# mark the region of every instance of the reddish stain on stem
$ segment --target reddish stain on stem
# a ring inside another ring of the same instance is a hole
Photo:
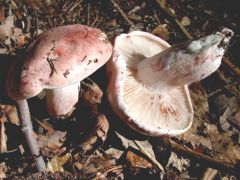
[[[163,66],[163,64],[160,58],[157,63],[151,64],[151,70],[152,68],[153,72],[156,72],[162,70]]]

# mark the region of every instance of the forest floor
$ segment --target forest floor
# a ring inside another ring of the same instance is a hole
[[[0,0],[0,91],[4,92],[4,85],[9,62],[24,54],[26,47],[41,33],[53,27],[70,24],[83,24],[98,28],[105,32],[112,43],[117,35],[135,30],[150,32],[170,43],[171,45],[191,39],[196,39],[215,32],[224,26],[233,30],[235,34],[231,41],[228,51],[224,57],[221,67],[213,74],[200,82],[193,84],[189,87],[195,113],[193,125],[190,130],[180,136],[172,137],[153,138],[136,133],[119,120],[111,111],[106,98],[107,78],[104,67],[100,69],[82,83],[81,96],[76,114],[64,120],[55,121],[45,112],[44,97],[37,97],[28,99],[37,140],[43,157],[47,165],[47,173],[36,172],[34,158],[30,154],[22,134],[19,121],[14,103],[7,97],[5,93],[0,93],[0,178],[19,179],[135,179],[143,178],[156,179],[201,179],[205,180],[214,179],[238,179],[240,175],[240,70],[240,28],[240,4],[238,0],[229,1],[225,0],[214,1],[202,0],[197,1],[189,0],[127,0],[78,0],[74,1],[60,0]],[[100,114],[104,114],[107,118],[101,121]],[[91,100],[94,95],[98,97],[96,101]],[[90,114],[94,110],[94,116]]]

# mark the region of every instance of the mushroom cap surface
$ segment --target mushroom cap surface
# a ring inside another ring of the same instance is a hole
[[[56,27],[49,30],[40,35],[29,47],[26,52],[24,57],[15,62],[11,67],[9,71],[7,85],[6,89],[9,96],[13,99],[24,99],[32,97],[38,94],[43,89],[51,89],[64,87],[82,80],[90,75],[107,62],[111,56],[112,52],[112,46],[103,32],[98,29],[83,25],[77,24],[75,25],[71,25]]]
[[[193,119],[193,110],[188,88],[187,85],[174,88],[166,92],[155,92],[142,85],[136,78],[136,65],[142,60],[152,56],[170,47],[168,43],[157,37],[149,33],[137,31],[135,31],[128,34],[122,34],[115,39],[113,57],[107,64],[107,73],[109,78],[108,93],[108,99],[115,113],[131,127],[141,133],[151,136],[161,136],[166,135],[171,136],[180,134],[188,130],[191,126]]]

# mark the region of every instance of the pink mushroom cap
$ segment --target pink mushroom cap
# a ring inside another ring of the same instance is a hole
[[[69,25],[65,26],[62,26],[50,29],[42,34],[32,43],[30,45],[26,52],[25,56],[14,63],[10,68],[8,76],[7,87],[6,87],[8,95],[13,99],[17,100],[26,99],[34,96],[41,92],[44,89],[51,89],[64,87],[78,82],[89,76],[108,61],[112,53],[112,46],[103,32],[98,29],[82,25]]]

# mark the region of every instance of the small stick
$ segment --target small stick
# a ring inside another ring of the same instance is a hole
[[[27,100],[17,100],[16,103],[20,121],[21,122],[22,130],[26,139],[28,146],[32,155],[35,156],[36,156],[36,163],[37,169],[40,173],[41,172],[45,171],[45,163],[42,157],[39,153],[39,148],[36,140],[34,136],[33,135],[33,128],[31,120],[30,113],[28,105]]]
[[[189,40],[190,38],[190,40],[194,38],[191,36],[191,35],[181,23],[177,18],[175,14],[174,14],[166,7],[165,2],[166,1],[160,0],[155,0],[159,5],[162,10],[170,17],[174,19],[175,23],[177,24],[180,29]]]
[[[35,31],[35,36],[38,36],[38,31],[39,23],[36,11],[34,9],[33,12],[35,19],[36,30]]]
[[[48,134],[53,134],[55,132],[53,128],[47,125],[46,125],[40,121],[36,118],[33,118],[33,120],[37,122],[40,126],[48,132]]]
[[[227,118],[227,121],[235,128],[239,131],[240,131],[240,125],[238,121],[236,119],[232,118],[228,117],[230,118]]]
[[[122,171],[127,167],[123,165],[116,165],[118,166],[113,166],[107,169],[101,170],[90,174],[87,178],[88,179],[96,180],[101,179],[100,176],[102,175],[106,175],[110,172],[115,172],[119,170],[120,172],[120,170]],[[143,167],[138,167],[139,166],[135,167],[129,167],[132,169],[140,169]]]
[[[127,16],[117,3],[118,2],[116,2],[113,0],[111,0],[111,1],[114,6],[124,19],[126,22],[129,22],[127,23],[131,25],[129,26],[134,26],[134,23],[130,20],[129,20]]]
[[[228,172],[232,173],[234,174],[239,173],[238,168],[239,164],[235,164],[227,162],[222,162],[224,161],[217,160],[209,156],[195,151],[187,147],[177,143],[174,141],[170,139],[163,139],[165,140],[161,141],[164,146],[171,149],[172,150],[177,153],[179,153],[184,156],[189,156],[198,160],[204,161],[206,166],[208,165],[212,167],[213,168]]]
[[[90,21],[91,11],[90,13],[91,9],[91,5],[89,1],[87,8],[87,25],[90,25]]]
[[[2,120],[1,118],[0,123],[0,153],[8,152],[7,151],[7,136],[5,132],[6,128],[5,130],[5,120]],[[4,119],[6,119],[5,117]]]
[[[95,25],[98,20],[99,16],[99,12],[97,10],[96,15],[96,16],[94,20],[90,26],[93,27],[95,27]]]
[[[215,169],[209,168],[208,167],[201,178],[201,180],[214,180],[216,175],[217,175],[218,171]]]
[[[223,60],[222,60],[224,64],[228,66],[239,78],[240,76],[240,69],[230,61],[226,58],[223,57]]]
[[[33,4],[31,0],[30,2],[30,5],[32,10],[35,21],[35,27],[36,25],[35,29],[36,27],[35,32],[35,36],[38,36],[38,30],[39,24],[37,14],[37,12],[36,12]]]
[[[1,153],[0,154],[0,160],[2,161],[6,161],[6,159],[9,159],[14,157],[14,158],[18,157],[17,158],[22,155],[19,149],[20,148],[17,148],[10,151],[8,151]]]
[[[76,1],[70,5],[67,9],[68,9],[67,12],[68,13],[74,10],[82,1],[83,0],[80,0]]]
[[[194,38],[191,36],[191,35],[182,24],[182,23],[178,21],[179,20],[175,18],[175,21],[176,23],[184,34],[187,38],[191,40],[192,39]]]
[[[136,144],[135,145],[139,148],[139,151],[140,149],[143,153],[144,154],[159,168],[163,173],[165,172],[163,167],[150,153],[149,154],[147,150],[145,150],[145,149],[141,144],[141,143],[135,140],[132,141]]]
[[[27,10],[24,9],[24,14],[26,25],[24,29],[25,33],[28,33],[30,30],[31,22],[27,14]]]

